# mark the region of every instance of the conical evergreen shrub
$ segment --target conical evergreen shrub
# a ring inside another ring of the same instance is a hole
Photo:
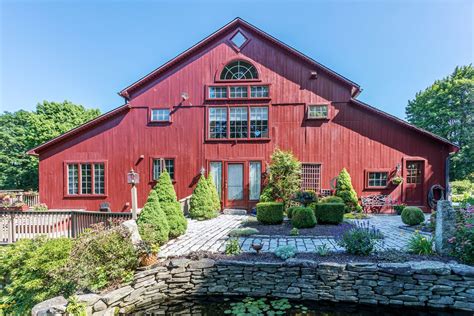
[[[185,233],[187,228],[187,221],[181,209],[180,203],[177,201],[177,197],[170,177],[168,172],[165,171],[161,173],[156,185],[155,184],[154,190],[156,193],[162,209],[166,215],[169,227],[169,237],[174,238],[179,236]]]
[[[201,176],[193,192],[190,202],[190,209],[189,213],[191,218],[200,220],[204,220],[214,218],[218,216],[217,212],[214,208],[214,204],[213,200],[212,195],[209,188],[208,183],[205,177],[201,175]]]
[[[220,211],[221,207],[220,198],[215,184],[211,173],[209,173],[207,180],[209,189],[212,197],[213,205],[214,210],[219,211]]]
[[[357,194],[353,188],[350,175],[347,170],[343,168],[337,178],[336,193],[335,195],[343,199],[345,206],[345,212],[361,212],[362,208],[359,204]]]
[[[167,218],[159,203],[158,197],[155,191],[151,190],[148,197],[147,201],[144,206],[137,220],[137,224],[139,228],[140,236],[141,234],[142,239],[158,244],[164,244],[168,240],[169,236],[169,227]]]

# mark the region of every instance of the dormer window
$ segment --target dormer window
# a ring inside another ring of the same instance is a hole
[[[230,63],[224,67],[221,73],[220,78],[222,80],[249,80],[258,79],[258,73],[256,68],[251,64],[245,61],[239,60]]]
[[[151,112],[151,122],[169,122],[170,120],[170,109],[152,109]]]
[[[308,119],[327,119],[328,117],[328,105],[324,104],[322,105],[309,105],[308,107],[308,111],[307,115]]]

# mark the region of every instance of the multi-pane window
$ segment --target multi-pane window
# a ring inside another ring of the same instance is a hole
[[[225,86],[221,86],[217,87],[209,87],[209,97],[210,99],[214,99],[227,98],[227,87]]]
[[[248,97],[247,86],[231,86],[230,88],[229,86],[230,92],[230,98],[246,98]]]
[[[151,116],[151,121],[160,122],[166,122],[170,121],[170,110],[168,109],[152,109]]]
[[[328,106],[326,105],[309,105],[308,110],[308,118],[312,119],[316,119],[327,118],[328,116]]]
[[[261,187],[261,162],[250,162],[249,179],[249,199],[252,200],[259,200]]]
[[[75,195],[73,194],[78,194],[78,165],[76,164],[68,164],[68,194]]]
[[[81,164],[81,194],[92,194],[92,169],[91,164]]]
[[[175,172],[174,163],[174,159],[170,159],[158,158],[157,159],[153,159],[153,180],[157,181],[159,177],[163,171],[164,170],[166,170],[170,176],[170,178],[174,180],[174,170]]]
[[[251,98],[264,98],[269,96],[269,91],[268,86],[251,86]]]
[[[94,166],[94,194],[105,194],[105,171],[104,164],[102,163],[95,163]]]
[[[89,195],[94,194],[101,195],[105,194],[105,163],[67,163],[67,194],[72,195]]]
[[[250,107],[250,138],[266,138],[269,136],[268,131],[268,107]]]
[[[407,161],[406,165],[407,177],[406,175],[407,184],[420,184],[422,181],[422,168],[423,162],[419,161]]]
[[[316,192],[320,192],[321,176],[321,166],[320,164],[310,163],[303,163],[302,166],[302,170],[301,179],[302,181],[301,186],[302,190],[312,190]]]
[[[217,139],[223,138],[227,138],[227,108],[209,108],[209,137]]]
[[[224,67],[221,73],[220,78],[222,80],[243,80],[258,79],[258,73],[255,67],[249,63],[244,61],[239,60],[230,63]]]
[[[231,107],[230,110],[230,138],[248,138],[248,118],[247,107]]]
[[[368,187],[385,187],[387,186],[388,178],[388,172],[368,172],[368,183],[367,181]]]

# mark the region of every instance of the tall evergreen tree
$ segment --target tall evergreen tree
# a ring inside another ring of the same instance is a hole
[[[418,92],[414,100],[409,101],[406,110],[406,115],[409,122],[415,125],[442,137],[446,138],[460,147],[460,151],[452,156],[451,160],[452,164],[450,170],[450,175],[452,180],[459,180],[467,178],[470,175],[474,175],[474,68],[471,64],[467,66],[456,67],[453,73],[447,77],[436,81],[429,87],[423,91]]]
[[[177,197],[169,174],[165,169],[161,174],[154,188],[158,199],[165,214],[169,225],[169,237],[174,238],[184,234],[187,228],[187,221],[181,209],[180,203],[177,201]]]
[[[215,184],[211,173],[209,173],[207,180],[209,189],[212,197],[213,205],[214,210],[219,211],[221,208],[220,198]]]
[[[212,218],[217,217],[218,213],[214,208],[214,204],[212,196],[206,179],[202,174],[195,188],[191,197],[190,204],[190,209],[189,213],[191,218],[201,220],[211,219]]]
[[[335,195],[343,199],[346,206],[345,209],[346,212],[350,212],[354,211],[357,212],[361,212],[362,208],[359,204],[357,194],[353,188],[350,175],[347,170],[343,168],[337,178],[336,193]]]
[[[169,232],[169,227],[168,223],[167,218],[161,207],[157,194],[154,190],[151,190],[144,206],[137,220],[138,225],[140,234],[143,239],[157,244],[164,244],[168,240]]]

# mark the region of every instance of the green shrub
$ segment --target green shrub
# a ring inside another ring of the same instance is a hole
[[[60,295],[68,296],[74,292],[75,288],[73,284],[66,278],[59,275],[61,270],[66,265],[72,246],[72,241],[66,238],[48,239],[44,237],[33,239],[22,239],[11,245],[0,247],[0,275],[5,278],[6,283],[4,287],[0,292],[0,315],[3,309],[4,315],[26,315],[30,313],[30,309],[36,304],[47,299]]]
[[[314,212],[318,223],[323,224],[338,224],[343,222],[345,209],[345,204],[341,203],[317,203],[316,207]]]
[[[365,219],[369,218],[368,214],[360,213],[350,212],[352,213],[345,213],[344,215],[344,219]]]
[[[187,228],[187,221],[181,209],[181,204],[177,201],[177,197],[171,179],[168,172],[165,169],[161,174],[154,188],[157,194],[158,199],[161,205],[161,207],[166,216],[169,228],[169,238],[174,238],[179,236],[185,233]]]
[[[361,212],[362,208],[359,204],[357,194],[353,188],[350,175],[345,168],[343,168],[337,178],[336,193],[335,195],[343,199],[346,206],[345,211],[348,212]]]
[[[86,303],[84,302],[79,302],[78,298],[75,295],[68,298],[68,303],[66,309],[66,313],[67,311],[68,315],[75,316],[87,316]]]
[[[293,236],[298,236],[299,234],[299,229],[295,227],[293,227],[290,231],[290,235]]]
[[[346,249],[348,253],[356,255],[369,255],[373,250],[375,245],[375,241],[372,237],[369,231],[357,227],[352,229],[351,229],[343,234],[342,238],[338,241],[338,245]]]
[[[456,227],[455,236],[448,241],[453,244],[453,255],[458,258],[463,262],[472,265],[474,264],[474,208],[471,207],[471,209],[462,209],[456,210]]]
[[[284,204],[276,202],[261,202],[256,205],[257,213],[257,219],[260,223],[267,224],[281,224],[283,221],[284,213],[283,215]]]
[[[139,228],[139,231],[143,239],[153,243],[164,244],[168,240],[169,236],[169,226],[167,218],[158,200],[158,196],[155,190],[151,190],[148,197],[147,201],[144,206],[137,220],[137,224]]]
[[[401,215],[403,210],[405,209],[407,205],[405,204],[401,204],[397,205],[394,205],[393,207],[397,214],[397,215]]]
[[[271,160],[268,170],[267,168],[268,174],[266,181],[267,183],[261,197],[261,201],[283,201],[287,207],[287,205],[294,193],[300,189],[301,183],[301,164],[291,151],[283,151],[279,149],[275,149],[271,156]]]
[[[327,196],[320,199],[319,203],[344,203],[344,200],[341,198],[337,196]]]
[[[229,236],[232,237],[248,236],[256,234],[260,233],[259,232],[257,229],[253,228],[238,228],[231,231],[230,230]]]
[[[294,246],[288,245],[284,246],[281,246],[275,249],[274,254],[281,259],[285,260],[291,258],[295,256],[297,252],[297,250]]]
[[[406,206],[408,207],[405,207],[401,214],[401,218],[403,223],[410,226],[418,225],[424,222],[425,218],[423,213],[421,209],[417,207],[410,206]]]
[[[298,208],[293,211],[293,215],[291,221],[292,225],[297,228],[310,228],[315,226],[317,222],[316,219],[314,212],[311,208],[307,207],[302,207]]]
[[[301,190],[299,191],[298,191],[293,195],[292,200],[306,207],[307,206],[312,203],[317,202],[317,196],[315,192],[311,190]]]
[[[429,255],[433,253],[433,242],[432,238],[426,237],[422,235],[418,232],[415,232],[410,238],[408,244],[408,251],[419,255]]]
[[[211,173],[209,173],[207,180],[210,191],[212,197],[213,205],[214,210],[219,211],[220,211],[221,207],[221,203],[219,195],[215,184]]]
[[[64,271],[65,278],[70,280],[77,285],[79,291],[97,291],[109,286],[129,281],[133,278],[133,274],[138,265],[137,254],[130,240],[130,233],[124,228],[120,226],[116,226],[108,228],[103,223],[94,225],[92,229],[87,230],[77,238],[72,249],[70,257]]]
[[[316,253],[321,256],[326,256],[330,254],[330,250],[329,246],[326,245],[328,244],[321,244],[323,245],[319,245],[316,249]]]
[[[214,209],[214,204],[213,200],[207,181],[205,177],[201,175],[201,176],[193,192],[190,202],[190,207],[189,214],[191,218],[201,220],[205,220],[217,217],[218,215],[217,210]]]
[[[44,211],[48,211],[48,208],[46,204],[44,203],[39,203],[41,204],[37,204],[32,207],[33,211],[43,212]]]
[[[287,209],[286,211],[288,219],[291,219],[294,213],[294,210],[297,209],[301,208],[301,206],[292,206],[288,208]]]
[[[241,252],[241,247],[240,247],[238,239],[234,238],[232,238],[227,241],[225,250],[225,254],[229,256],[236,255],[240,254]]]

